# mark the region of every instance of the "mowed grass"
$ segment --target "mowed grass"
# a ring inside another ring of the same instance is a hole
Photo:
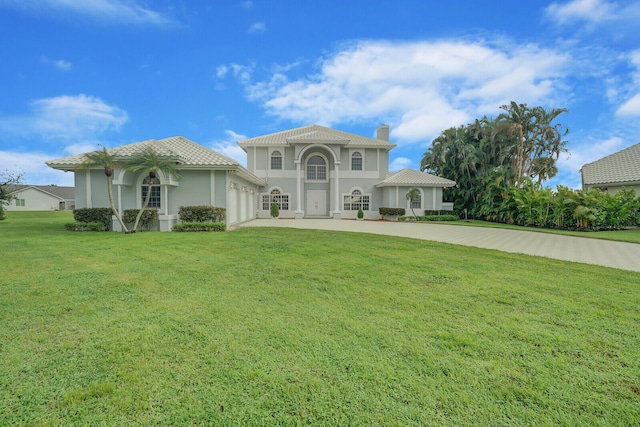
[[[66,213],[11,213],[0,224],[2,271],[0,278],[0,425],[35,426],[112,425],[210,425],[221,426],[268,425],[405,426],[550,425],[628,426],[640,424],[640,273],[417,240],[351,233],[267,228],[243,229],[222,233],[81,233],[64,231],[63,224],[72,218]]]

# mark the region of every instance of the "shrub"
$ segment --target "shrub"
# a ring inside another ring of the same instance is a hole
[[[357,216],[359,219],[363,219],[364,217],[364,213],[362,209],[360,208],[358,211]]]
[[[146,209],[143,213],[140,219],[140,224],[144,229],[150,230],[152,226],[158,222],[158,209]],[[124,211],[123,218],[123,222],[130,224],[134,224],[139,211],[138,209],[128,209]]]
[[[434,215],[420,216],[414,217],[400,216],[397,221],[418,221],[422,222],[433,221],[456,221],[460,218],[456,215],[450,214],[445,215]]]
[[[108,231],[108,228],[101,222],[88,222],[90,223],[82,222],[78,222],[74,223],[65,223],[65,229],[69,231],[88,231],[101,232]]]
[[[226,224],[221,222],[183,222],[173,226],[171,231],[178,232],[189,232],[212,231],[226,231]]]
[[[279,215],[279,208],[278,204],[274,203],[272,203],[271,206],[270,214],[273,218],[277,218]]]
[[[180,206],[179,210],[179,214],[181,221],[186,222],[224,222],[226,217],[226,210],[225,208],[210,206]]]
[[[74,218],[77,223],[99,223],[103,224],[106,230],[112,230],[112,219],[113,211],[109,208],[83,208],[81,209],[75,209],[73,212]]]
[[[380,215],[384,218],[386,216],[400,216],[405,215],[405,209],[403,208],[398,208],[380,207],[379,210]]]

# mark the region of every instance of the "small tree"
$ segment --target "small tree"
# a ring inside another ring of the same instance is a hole
[[[363,208],[360,208],[357,213],[357,218],[359,219],[363,219],[364,217],[364,213],[362,209]]]
[[[277,218],[279,215],[279,207],[277,203],[272,203],[271,205],[270,214],[273,218]]]
[[[406,193],[406,198],[409,202],[411,210],[413,214],[414,218],[416,218],[416,215],[413,206],[413,200],[416,199],[420,198],[421,194],[418,188],[413,187]]]
[[[14,193],[14,186],[20,184],[24,173],[13,173],[6,170],[0,173],[0,220],[5,219],[4,210],[4,205],[8,205],[15,197]]]

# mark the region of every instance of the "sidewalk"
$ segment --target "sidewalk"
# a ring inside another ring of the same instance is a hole
[[[314,219],[295,220],[291,219],[256,219],[240,225],[239,227],[283,227],[303,229],[318,229],[351,232],[359,232],[404,237],[448,243],[545,257],[568,261],[592,264],[633,271],[640,272],[640,244],[628,243],[527,231],[482,227],[384,221],[369,221]]]

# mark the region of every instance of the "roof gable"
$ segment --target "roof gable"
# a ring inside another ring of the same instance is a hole
[[[269,146],[287,146],[297,143],[319,143],[340,144],[349,147],[375,147],[384,148],[388,150],[392,149],[396,145],[386,141],[362,136],[314,124],[288,130],[248,139],[238,142],[239,146],[244,149],[248,147]]]
[[[640,182],[640,142],[627,148],[595,161],[584,165],[581,170],[583,181],[585,185]]]
[[[397,172],[389,174],[386,179],[376,184],[376,187],[395,186],[406,186],[429,187],[451,187],[457,184],[453,181],[430,174],[407,168],[405,168]]]
[[[13,194],[22,192],[28,189],[33,189],[45,193],[61,200],[75,200],[75,187],[62,187],[51,185],[46,186],[30,185],[14,185],[11,189],[11,193]]]

